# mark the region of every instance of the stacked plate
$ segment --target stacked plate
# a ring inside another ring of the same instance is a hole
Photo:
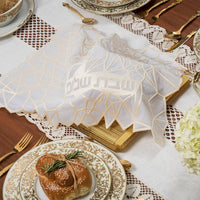
[[[93,181],[92,187],[89,194],[79,199],[82,200],[123,200],[125,195],[126,187],[126,175],[124,170],[121,164],[117,158],[112,153],[102,146],[88,141],[70,139],[70,140],[55,141],[45,144],[33,149],[22,156],[13,166],[10,170],[6,177],[3,188],[3,200],[12,199],[20,200],[35,199],[48,200],[40,185],[38,177],[36,170],[36,164],[38,159],[47,152],[59,154],[60,153],[64,154],[68,154],[73,152],[76,150],[84,151],[83,152],[84,159],[87,165],[91,172]]]
[[[12,22],[5,26],[0,28],[0,38],[2,38],[6,36],[11,34],[16,31],[24,25],[30,18],[34,11],[35,4],[34,0],[25,0],[24,2],[23,0],[22,6],[19,13],[18,14]]]
[[[79,7],[93,13],[105,15],[111,15],[124,13],[132,11],[137,9],[143,6],[152,0],[72,0],[73,3]]]

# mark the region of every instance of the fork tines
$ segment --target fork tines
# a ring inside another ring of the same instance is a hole
[[[31,133],[27,132],[22,138],[16,145],[15,147],[18,151],[18,148],[22,148],[23,149],[28,145],[32,138],[33,137]]]
[[[44,134],[36,143],[32,148],[34,148],[40,145],[48,142],[49,140]]]

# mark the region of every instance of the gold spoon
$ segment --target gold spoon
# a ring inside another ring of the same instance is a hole
[[[74,8],[72,7],[67,3],[63,2],[62,5],[70,9],[81,17],[82,20],[82,24],[83,23],[91,25],[95,23],[97,21],[93,18],[86,18],[81,14]]]
[[[167,33],[166,32],[165,37],[172,39],[180,39],[182,37],[181,34],[182,30],[191,22],[195,19],[200,16],[200,11],[196,11],[195,15],[194,15],[188,19],[186,23],[181,26],[179,30],[173,32]]]

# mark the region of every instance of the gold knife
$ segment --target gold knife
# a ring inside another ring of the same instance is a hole
[[[178,42],[176,43],[168,49],[165,51],[167,52],[171,51],[177,48],[188,41],[198,30],[200,27],[197,28],[197,29],[193,31],[183,38]]]
[[[181,3],[183,0],[177,0],[165,8],[163,9],[157,14],[149,19],[146,20],[150,23],[148,24],[153,24],[159,19],[162,14],[171,8]]]
[[[162,0],[152,6],[148,9],[144,11],[143,11],[140,13],[138,13],[138,17],[143,19],[147,17],[151,11],[162,4],[163,4],[169,1],[170,0]]]

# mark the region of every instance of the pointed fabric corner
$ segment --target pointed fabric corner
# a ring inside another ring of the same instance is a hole
[[[137,40],[142,40],[136,36],[132,38],[131,44],[137,43],[137,48],[127,45],[128,41],[122,40],[118,35],[106,36],[94,28],[82,25],[73,25],[70,29],[59,31],[52,40],[44,48],[31,58],[29,58],[19,67],[0,79],[0,107],[6,107],[10,112],[23,111],[30,112],[35,111],[43,118],[46,114],[50,123],[56,125],[60,123],[65,124],[69,126],[73,124],[89,126],[97,125],[103,117],[105,120],[105,124],[108,129],[114,121],[117,121],[123,129],[133,125],[135,131],[151,130],[156,143],[163,144],[163,134],[167,123],[165,110],[166,106],[165,98],[170,94],[178,90],[181,83],[181,66],[175,62],[173,57],[162,52],[150,44],[142,44],[140,48]]]

